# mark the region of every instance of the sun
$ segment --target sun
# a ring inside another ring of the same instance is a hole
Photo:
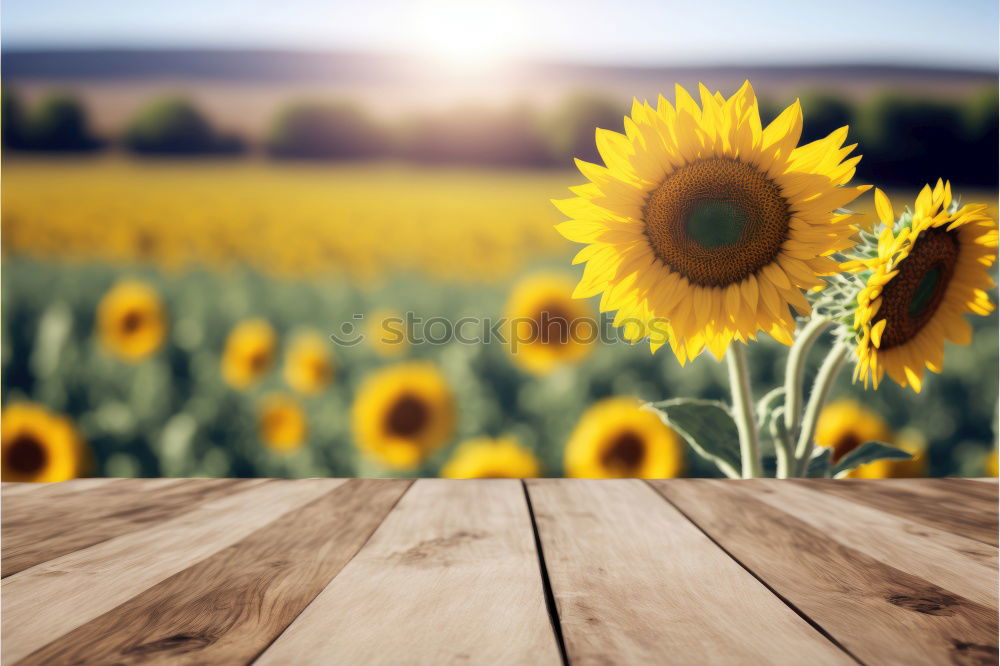
[[[515,8],[512,3],[496,2],[469,2],[461,0],[430,0],[415,7],[416,15],[412,33],[412,37],[418,50],[452,69],[478,69],[499,63],[514,54],[517,47],[517,38],[520,22]]]

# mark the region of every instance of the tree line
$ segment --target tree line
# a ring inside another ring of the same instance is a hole
[[[411,116],[393,124],[379,121],[351,102],[293,102],[277,113],[264,137],[256,142],[221,130],[190,100],[180,95],[156,99],[141,108],[114,138],[97,137],[91,130],[85,106],[71,94],[54,93],[27,109],[12,90],[2,92],[2,145],[7,150],[57,153],[88,152],[116,148],[141,156],[189,156],[234,155],[257,151],[276,159],[348,160],[399,159],[417,163],[527,167],[568,167],[572,157],[599,162],[594,143],[595,126],[620,131],[627,106],[593,94],[572,94],[546,113],[521,104],[505,108],[459,107],[447,112]],[[946,177],[961,185],[995,186],[997,181],[998,105],[996,87],[961,99],[949,100],[886,92],[858,103],[828,94],[807,94],[802,97],[804,115],[803,142],[816,139],[843,125],[851,125],[851,141],[859,142],[863,156],[858,177],[882,184],[917,186],[928,178]],[[760,104],[764,123],[776,116],[782,106],[766,99]]]

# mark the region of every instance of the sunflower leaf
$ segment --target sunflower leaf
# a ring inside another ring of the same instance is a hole
[[[646,408],[656,412],[664,423],[677,432],[692,448],[700,456],[712,462],[729,478],[740,478],[741,460],[738,429],[725,403],[714,401],[681,398],[646,404]]]
[[[809,478],[829,478],[830,474],[830,466],[831,448],[822,448],[819,452],[810,459],[807,468],[806,476]]]
[[[839,474],[855,467],[881,459],[909,459],[913,457],[910,453],[881,442],[869,441],[857,447],[845,455],[831,468],[831,476],[835,477]]]

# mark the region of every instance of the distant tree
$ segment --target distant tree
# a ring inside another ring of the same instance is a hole
[[[550,150],[557,163],[570,166],[572,158],[578,158],[589,162],[602,163],[595,142],[595,128],[601,128],[621,132],[627,107],[600,96],[586,93],[579,93],[567,97],[554,111],[546,123]]]
[[[100,142],[91,134],[88,125],[87,114],[82,104],[74,97],[65,93],[54,93],[42,100],[27,118],[24,136],[26,147],[35,150],[57,152],[73,152],[94,150],[100,146]]]
[[[801,139],[802,143],[810,142],[824,137],[843,126],[852,124],[854,117],[853,106],[845,101],[842,97],[824,93],[809,93],[802,96],[800,100],[803,112],[803,127]]]
[[[185,97],[168,97],[152,101],[140,110],[128,124],[123,135],[123,143],[126,149],[139,154],[156,155],[185,155],[239,152],[243,147],[242,142],[235,136],[224,136],[217,134],[207,118]]]
[[[0,131],[2,131],[2,147],[9,149],[23,149],[26,144],[26,130],[24,113],[19,99],[14,91],[9,89],[3,89],[0,93]]]
[[[965,127],[965,142],[967,146],[964,160],[962,164],[961,183],[994,187],[998,179],[998,142],[1000,138],[998,131],[998,108],[1000,101],[997,88],[993,87],[967,99],[963,107],[963,120]],[[959,174],[952,177],[958,180]]]
[[[384,131],[358,107],[347,103],[300,102],[292,105],[281,111],[274,121],[267,143],[267,151],[275,157],[317,159],[353,159],[379,157],[385,153],[389,144]]]

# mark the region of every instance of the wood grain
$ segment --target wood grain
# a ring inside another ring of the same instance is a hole
[[[808,483],[819,490],[837,495],[851,501],[864,503],[877,509],[995,546],[998,546],[998,521],[997,488],[962,480],[910,479],[872,480],[837,479],[825,480],[794,481],[798,483]],[[943,485],[937,481],[947,481]]]
[[[998,552],[995,547],[836,496],[816,490],[810,485],[762,479],[747,481],[739,487],[747,487],[755,498],[794,515],[839,542],[892,566],[924,579],[976,602],[996,609],[998,605]]]
[[[3,626],[2,661],[8,663],[21,659],[58,637],[109,611],[152,586],[248,536],[260,528],[342,484],[343,480],[300,480],[296,481],[269,481],[207,502],[186,513],[148,528],[128,533],[11,575],[2,581]],[[17,618],[16,622],[5,621],[11,617]]]
[[[714,544],[689,521],[641,481],[532,480],[527,482],[568,655],[571,663],[676,664],[737,663],[804,664],[852,664],[852,660],[796,614]]]
[[[258,664],[431,664],[448,663],[495,664],[560,664],[560,655],[547,614],[529,514],[521,482],[513,479],[465,481],[417,480],[354,559],[263,654]]]
[[[206,501],[258,483],[258,480],[224,479],[124,479],[117,483],[92,486],[82,493],[63,488],[59,494],[39,492],[26,497],[14,497],[5,510],[2,531],[2,576],[6,577],[35,565],[179,515]]]
[[[267,647],[355,554],[410,485],[410,480],[350,480],[301,508],[292,511],[223,550],[157,584],[109,612],[81,626],[27,657],[20,664],[84,663],[92,664],[175,663],[248,663]]]
[[[841,543],[834,536],[756,498],[750,484],[727,483],[711,480],[651,481],[652,485],[693,520],[724,549],[865,663],[895,664],[996,663],[998,651],[996,610],[975,602]]]

